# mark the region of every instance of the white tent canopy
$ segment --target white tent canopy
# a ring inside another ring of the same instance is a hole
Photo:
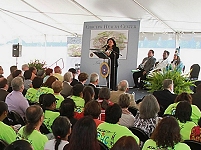
[[[91,21],[124,21],[141,20],[140,32],[156,32],[165,33],[167,32],[180,33],[186,32],[190,33],[201,32],[201,19],[199,6],[201,6],[201,0],[129,0],[0,0],[0,20],[1,24],[0,31],[0,38],[5,39],[11,37],[17,37],[29,35],[56,35],[77,36],[82,35],[84,22]]]

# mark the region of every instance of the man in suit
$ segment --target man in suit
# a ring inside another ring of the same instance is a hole
[[[73,77],[72,72],[68,72],[64,74],[63,88],[61,92],[59,93],[65,98],[71,95],[72,87],[71,85],[70,85],[73,79]]]
[[[146,75],[149,74],[149,73],[153,68],[156,61],[156,58],[152,57],[154,56],[154,52],[153,50],[149,50],[148,55],[148,57],[145,57],[142,62],[138,67],[137,69],[139,69],[139,71],[133,73],[133,77],[135,85],[134,88],[139,88],[137,87],[143,88],[143,84],[142,80],[146,80]],[[138,78],[140,78],[140,83],[138,82]]]
[[[73,79],[70,85],[73,86],[77,84],[78,82],[77,78],[76,80],[75,77],[77,73],[76,69],[72,68],[71,68],[67,71],[72,72],[73,78]]]
[[[173,84],[173,80],[169,79],[165,79],[163,82],[163,89],[165,90],[159,91],[154,91],[153,94],[156,98],[160,106],[160,110],[159,115],[162,116],[167,107],[171,104],[174,103],[175,98],[176,100],[177,95],[175,94],[173,94],[174,85]]]
[[[0,80],[0,101],[4,101],[5,102],[6,97],[9,93],[8,91],[7,93],[8,87],[7,79],[3,77],[1,77]]]
[[[90,76],[90,81],[89,86],[91,86],[94,90],[95,94],[94,98],[95,100],[98,99],[99,89],[98,87],[97,89],[97,86],[99,82],[99,75],[98,74],[94,72],[94,74],[93,72]]]
[[[110,94],[110,101],[112,101],[114,103],[118,103],[119,99],[119,96],[122,94],[127,92],[129,88],[129,85],[127,80],[123,80],[119,82],[118,86],[118,90],[116,91],[111,91]],[[130,98],[130,106],[128,107],[136,107],[135,99],[133,94],[129,94]]]
[[[201,110],[201,84],[199,84],[196,88],[196,93],[195,93],[191,95],[192,97],[192,104],[195,105]]]

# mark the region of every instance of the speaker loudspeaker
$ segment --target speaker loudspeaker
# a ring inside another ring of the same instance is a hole
[[[19,45],[19,43],[17,44],[13,44],[12,49],[12,57],[21,57],[22,53],[22,45]]]

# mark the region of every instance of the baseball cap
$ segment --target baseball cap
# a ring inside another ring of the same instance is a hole
[[[48,107],[52,105],[52,103],[57,101],[58,99],[52,94],[45,94],[43,98],[43,107]]]

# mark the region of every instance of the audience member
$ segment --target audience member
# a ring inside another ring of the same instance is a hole
[[[69,143],[68,141],[68,137],[71,133],[71,124],[68,118],[66,117],[61,116],[57,117],[54,121],[52,125],[52,129],[54,137],[54,139],[48,141],[45,145],[44,149],[47,150],[63,150],[64,146]]]
[[[197,125],[192,121],[191,120],[192,108],[190,104],[186,101],[182,101],[176,106],[175,117],[178,121],[180,128],[180,132],[182,140],[190,140],[190,136],[192,128]]]
[[[127,80],[123,80],[119,82],[118,86],[118,90],[116,91],[110,91],[110,101],[112,101],[114,103],[118,103],[119,97],[121,94],[128,92],[129,88],[129,85]],[[130,98],[130,103],[129,107],[136,107],[135,99],[134,94],[129,94]]]
[[[96,128],[100,123],[102,123],[104,122],[98,119],[101,113],[101,108],[100,104],[96,101],[91,101],[87,103],[84,108],[84,116],[92,116],[96,124]]]
[[[111,149],[112,150],[140,150],[140,149],[135,139],[131,136],[124,136],[122,137],[115,143]]]
[[[153,94],[156,98],[160,106],[160,109],[159,116],[161,116],[165,113],[164,112],[169,105],[173,103],[174,103],[175,100],[177,95],[173,93],[174,89],[174,87],[173,80],[171,79],[165,79],[163,82],[163,90],[161,91],[154,91]]]
[[[192,128],[190,138],[190,140],[192,140],[196,141],[201,142],[201,117],[198,122],[198,125]]]
[[[1,130],[0,135],[0,139],[8,143],[9,144],[16,140],[16,134],[12,127],[9,126],[3,123],[3,120],[7,117],[8,111],[8,107],[6,103],[2,101],[0,101],[0,128]]]
[[[24,81],[24,86],[25,90],[27,90],[32,87],[32,79],[31,81],[32,72],[30,70],[26,70],[24,73],[24,75],[23,75],[25,80]]]
[[[61,95],[65,98],[71,95],[72,89],[71,83],[73,79],[73,77],[72,72],[68,72],[64,74],[64,77],[63,88],[61,92]]]
[[[149,136],[150,136],[156,127],[158,123],[161,119],[158,115],[157,115],[160,109],[159,105],[156,99],[153,95],[150,94],[145,96],[140,104],[139,109],[139,111],[135,117],[134,122],[134,127],[140,128],[141,129]]]
[[[53,75],[53,69],[49,68],[48,67],[45,71],[45,76],[43,80],[43,83],[45,83],[48,78]]]
[[[52,84],[52,88],[54,91],[54,96],[56,97],[57,101],[56,105],[56,109],[59,109],[62,101],[64,100],[64,98],[60,93],[63,87],[62,82],[60,81],[54,81]]]
[[[88,74],[83,72],[79,74],[78,77],[79,83],[83,85],[85,84],[88,78]]]
[[[194,105],[192,105],[192,98],[190,94],[184,92],[177,96],[174,103],[169,105],[167,109],[165,110],[164,114],[169,115],[175,115],[176,106],[177,106],[179,102],[183,101],[187,101],[190,105],[191,104],[192,109],[192,113],[191,117],[192,121],[196,123],[197,125],[199,118],[200,120],[201,114],[201,113],[198,107]]]
[[[91,117],[84,117],[79,120],[78,120],[73,129],[72,132],[69,144],[64,147],[64,150],[100,150],[100,148],[99,144],[97,140],[97,132],[95,123]]]
[[[95,100],[98,99],[99,90],[101,89],[97,88],[97,87],[99,83],[99,75],[98,74],[94,72],[95,73],[90,74],[90,83],[88,85],[92,87],[94,90],[95,94],[94,98]]]
[[[11,111],[15,111],[22,117],[26,116],[25,115],[25,112],[26,110],[29,106],[28,102],[24,96],[23,97],[22,91],[24,90],[24,86],[23,81],[21,77],[16,77],[12,80],[11,84],[13,91],[7,95],[5,102],[6,102],[8,106],[8,110]]]
[[[32,146],[28,141],[24,140],[19,140],[15,141],[5,148],[5,150],[34,150]]]
[[[58,66],[57,65],[54,69],[54,73],[53,76],[55,76],[59,81],[63,82],[63,76],[61,75],[62,71],[60,67]]]
[[[17,70],[17,66],[11,66],[10,69],[10,75],[7,77],[8,83],[9,88],[11,85],[11,81],[13,80],[13,76],[12,75],[15,70]]]
[[[175,53],[174,56],[173,61],[171,61],[171,64],[166,68],[169,70],[174,70],[178,72],[183,73],[184,69],[183,71],[184,67],[184,64],[182,62],[178,53]]]
[[[72,68],[71,68],[67,71],[72,72],[73,78],[73,79],[70,85],[73,86],[77,84],[78,82],[77,78],[76,80],[75,77],[77,73],[76,69]]]
[[[27,140],[32,145],[35,150],[44,150],[44,146],[45,144],[48,140],[46,136],[40,133],[40,126],[42,125],[43,119],[43,111],[41,107],[37,105],[33,105],[29,107],[28,107],[26,111],[26,116],[27,124],[21,128],[20,129],[17,134],[17,140],[22,139]]]
[[[72,129],[73,127],[77,121],[78,120],[74,118],[74,113],[75,107],[76,109],[75,103],[72,99],[68,98],[67,98],[63,101],[62,102],[60,108],[60,116],[66,116],[70,121],[72,125]]]
[[[4,71],[1,65],[0,68],[0,76],[3,76],[4,72]]]
[[[120,120],[119,119],[119,124],[124,126],[129,127],[133,126],[134,122],[134,117],[131,112],[129,112],[128,108],[130,104],[130,98],[129,94],[124,93],[126,94],[121,94],[119,97],[119,101],[118,103],[120,106],[122,110],[122,114]]]
[[[44,120],[43,122],[46,126],[49,131],[52,132],[51,127],[53,123],[53,121],[61,114],[58,112],[54,112],[54,111],[56,108],[56,99],[54,95],[52,94],[47,94],[45,95],[44,95],[43,99],[43,103],[42,107],[43,105],[44,115]]]
[[[121,117],[122,111],[119,105],[117,104],[112,104],[114,105],[110,106],[106,109],[105,116],[105,122],[100,124],[99,125],[97,128],[98,136],[98,140],[99,140],[103,143],[109,148],[110,148],[115,144],[117,140],[123,136],[132,136],[137,142],[139,145],[139,138],[132,133],[127,127],[122,126],[118,124],[119,120]]]
[[[5,102],[6,97],[9,93],[8,91],[7,93],[8,87],[7,79],[3,77],[1,77],[0,80],[0,101],[4,101]]]
[[[28,70],[29,70],[29,68],[28,64],[23,64],[22,67],[22,71],[24,72]]]
[[[190,148],[187,144],[183,143],[181,143],[182,139],[181,140],[180,129],[177,120],[173,117],[170,116],[166,117],[161,120],[151,136],[151,139],[147,140],[144,144],[142,150],[146,150],[161,149],[166,149],[183,150],[190,150]]]
[[[38,103],[39,101],[39,96],[40,96],[38,92],[38,91],[42,84],[43,80],[41,78],[37,77],[35,77],[32,82],[32,86],[34,87],[28,89],[26,93],[25,97],[29,102],[30,103]]]
[[[36,77],[37,73],[37,71],[36,67],[29,67],[29,69],[32,73],[31,80],[32,80]]]
[[[153,68],[156,61],[156,58],[154,58],[154,52],[153,50],[149,50],[148,55],[148,57],[145,57],[142,62],[138,67],[137,69],[139,69],[139,71],[133,73],[133,77],[135,85],[134,88],[138,88],[138,87],[142,88],[143,86],[142,80],[145,80],[146,79],[146,75],[149,74],[149,73]],[[140,83],[138,82],[138,78],[140,78]]]
[[[22,71],[20,70],[15,70],[12,74],[13,78],[21,76],[22,78]],[[12,81],[11,80],[11,82],[12,82]]]
[[[74,101],[76,106],[75,111],[75,118],[78,119],[82,118],[83,117],[83,113],[85,102],[83,98],[83,90],[84,86],[81,84],[76,84],[75,86],[74,84],[72,91],[72,95],[71,99]]]
[[[93,88],[90,86],[85,86],[83,90],[83,99],[85,100],[85,104],[89,102],[90,101],[94,100],[95,93]]]
[[[196,92],[190,96],[192,96],[192,104],[195,105],[201,110],[201,84],[199,84],[196,88]]]

